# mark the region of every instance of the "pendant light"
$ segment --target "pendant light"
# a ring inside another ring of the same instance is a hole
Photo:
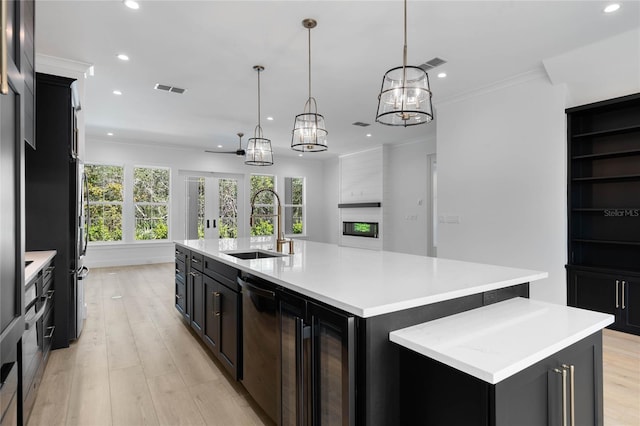
[[[431,98],[432,94],[430,89],[428,75],[422,68],[414,66],[407,66],[407,0],[404,0],[404,33],[403,66],[394,68],[386,72],[383,78],[376,117],[376,121],[382,124],[393,126],[409,126],[421,124],[432,121],[433,117]]]
[[[292,133],[292,137],[291,148],[296,151],[309,152],[318,152],[327,150],[327,131],[325,127],[324,117],[317,113],[317,104],[315,99],[311,95],[311,29],[316,27],[317,21],[313,19],[304,19],[302,22],[303,27],[308,29],[308,63],[309,67],[308,80],[309,95],[304,107],[303,113],[296,116],[294,122],[294,127]]]
[[[260,65],[256,65],[252,68],[257,71],[258,77],[258,123],[254,131],[254,137],[249,139],[245,158],[245,164],[255,166],[268,166],[273,165],[273,154],[270,140],[263,137],[263,131],[260,123],[260,73],[264,71],[264,67]]]

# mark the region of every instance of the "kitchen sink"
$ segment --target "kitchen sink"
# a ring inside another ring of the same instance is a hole
[[[285,254],[260,250],[252,250],[254,251],[232,252],[223,252],[223,253],[237,258],[246,260],[249,259],[254,259],[271,258],[288,256]]]

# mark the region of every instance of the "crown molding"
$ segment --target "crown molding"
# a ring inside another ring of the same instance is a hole
[[[36,70],[38,72],[52,73],[56,75],[61,75],[78,78],[84,77],[86,73],[94,64],[73,60],[41,54],[37,53],[35,58]]]

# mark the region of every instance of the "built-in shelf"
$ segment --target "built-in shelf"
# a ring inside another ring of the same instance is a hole
[[[631,150],[627,150],[611,152],[602,153],[598,153],[583,155],[573,156],[572,159],[575,160],[603,159],[610,158],[623,157],[640,155],[640,149],[635,149]]]
[[[572,179],[572,181],[577,182],[610,182],[630,180],[636,180],[640,179],[640,174],[633,174],[629,175],[608,176],[586,177],[577,177]]]
[[[602,212],[612,210],[640,210],[640,207],[610,207],[606,208],[573,208],[572,211],[575,212]]]
[[[640,242],[632,241],[609,240],[604,240],[584,239],[572,239],[573,242],[581,243],[598,244],[617,245],[640,246]]]
[[[338,204],[338,208],[372,208],[381,207],[381,202],[362,202],[360,203],[342,203]]]
[[[574,139],[583,138],[598,136],[606,136],[625,133],[637,131],[640,131],[640,125],[631,125],[633,126],[628,126],[597,131],[574,134],[570,136]]]

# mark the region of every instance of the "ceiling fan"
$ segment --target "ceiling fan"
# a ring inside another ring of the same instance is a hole
[[[242,147],[242,138],[244,135],[244,133],[240,132],[236,134],[239,136],[239,146],[238,150],[234,151],[221,151],[205,150],[205,152],[217,154],[234,154],[238,156],[245,156],[245,151]]]

